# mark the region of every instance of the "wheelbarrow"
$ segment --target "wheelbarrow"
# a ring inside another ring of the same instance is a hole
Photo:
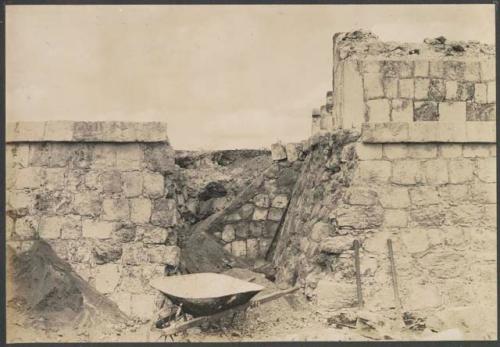
[[[300,287],[295,287],[285,290],[275,292],[258,298],[253,298],[266,287],[223,274],[211,273],[197,273],[193,274],[155,278],[150,282],[151,286],[165,294],[179,309],[175,317],[170,317],[171,321],[166,328],[162,330],[162,336],[166,338],[175,334],[186,330],[192,327],[200,325],[205,322],[218,320],[227,315],[233,314],[233,318],[239,312],[246,312],[247,308],[273,300],[296,290]],[[192,316],[192,320],[187,320],[186,313]],[[177,320],[181,315],[185,321]]]

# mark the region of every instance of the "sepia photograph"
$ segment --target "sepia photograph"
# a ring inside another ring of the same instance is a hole
[[[5,289],[6,343],[194,342],[349,341],[496,341],[498,322],[495,18],[499,4],[274,4],[57,4],[23,5],[13,2],[5,6]]]

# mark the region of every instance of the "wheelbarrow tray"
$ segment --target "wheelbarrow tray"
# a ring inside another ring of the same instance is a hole
[[[214,273],[197,273],[185,275],[155,278],[150,283],[152,287],[162,292],[176,305],[182,305],[183,311],[196,317],[215,314],[246,303],[258,293],[265,288],[257,284],[245,281],[226,275]]]

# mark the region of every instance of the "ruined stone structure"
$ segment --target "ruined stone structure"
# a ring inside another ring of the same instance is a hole
[[[168,142],[165,123],[85,122],[23,122],[10,124],[7,130],[7,228],[6,233],[7,245],[16,250],[27,250],[35,239],[43,239],[49,242],[59,257],[68,261],[76,272],[102,293],[113,299],[126,314],[141,318],[151,318],[156,292],[147,283],[153,276],[164,274],[166,266],[174,268],[179,264],[180,250],[177,245],[175,226],[180,222],[176,204],[180,198],[172,187],[172,171],[174,167],[174,153]]]

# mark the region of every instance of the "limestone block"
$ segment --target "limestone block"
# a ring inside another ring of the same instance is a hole
[[[367,160],[382,159],[382,145],[380,144],[367,144],[359,142],[355,144],[355,151],[357,156],[359,160]]]
[[[479,81],[480,79],[480,66],[479,62],[470,61],[465,62],[464,79],[467,81]]]
[[[148,199],[140,198],[130,199],[130,218],[132,222],[137,223],[148,223],[150,219],[151,215],[152,207],[151,201]]]
[[[474,162],[468,159],[459,159],[455,160],[450,160],[448,164],[448,168],[450,183],[454,184],[458,184],[467,182],[472,180],[473,178]]]
[[[298,160],[299,156],[297,148],[297,145],[292,143],[290,143],[286,145],[286,154],[288,161],[293,162],[297,160]],[[333,123],[332,126],[333,128]]]
[[[316,242],[320,242],[324,239],[331,236],[335,233],[335,230],[333,226],[329,223],[328,223],[320,221],[314,224],[311,231],[310,236],[309,236],[311,240]]]
[[[286,208],[288,204],[288,196],[284,194],[279,194],[281,195],[277,195],[272,201],[271,205],[272,207],[281,208]]]
[[[223,246],[224,250],[225,250],[230,253],[232,254],[232,244],[230,243],[228,243]]]
[[[135,133],[137,141],[142,142],[164,142],[168,143],[169,142],[167,134],[167,124],[164,122],[144,122],[142,123],[137,123],[133,124],[135,128]]]
[[[221,237],[224,242],[228,243],[232,242],[235,238],[235,230],[233,226],[231,225],[225,225],[221,235]]]
[[[410,216],[411,220],[416,226],[429,227],[437,227],[442,226],[445,220],[445,215],[442,209],[439,205],[430,205],[428,206],[420,206],[410,211]]]
[[[25,215],[34,208],[35,202],[35,197],[31,194],[24,191],[15,191],[7,193],[7,211],[15,211],[16,214],[21,215]]]
[[[396,210],[388,209],[390,210],[385,210],[384,217],[384,226],[387,227],[407,227],[408,223],[408,213],[404,210]]]
[[[131,297],[131,315],[138,318],[142,320],[147,320],[154,319],[155,305],[155,294],[133,294]]]
[[[258,222],[251,222],[249,225],[249,232],[251,236],[256,237],[260,237],[263,235],[264,229],[264,223]]]
[[[34,189],[38,188],[42,185],[43,181],[43,170],[39,168],[29,167],[25,168],[22,168],[16,171],[15,186],[16,189]]]
[[[404,185],[413,185],[419,183],[423,183],[424,179],[421,171],[420,162],[413,160],[400,160],[393,162],[393,170],[391,182]]]
[[[444,122],[466,122],[466,102],[443,102],[439,104],[439,121]]]
[[[79,192],[74,195],[73,207],[72,208],[73,213],[82,215],[83,216],[96,216],[100,215],[101,211],[101,199],[98,192],[92,191],[86,191],[82,192]]]
[[[462,204],[455,206],[451,206],[446,212],[446,218],[447,224],[451,225],[460,226],[472,226],[476,225],[481,221],[481,217],[483,208],[480,206],[472,204]]]
[[[153,198],[158,198],[164,195],[164,176],[158,173],[144,172],[143,175],[143,185],[144,195]]]
[[[354,236],[349,235],[344,236],[328,237],[322,240],[320,247],[321,252],[328,253],[339,254],[349,250],[353,249]]]
[[[474,98],[474,83],[472,82],[458,82],[457,93],[457,100],[466,101],[472,101]]]
[[[371,161],[363,161],[359,162],[355,172],[355,180],[357,179],[364,182],[372,182],[383,183],[388,181],[391,176],[391,162],[383,160],[373,160]]]
[[[127,197],[137,197],[142,194],[143,188],[143,178],[141,173],[137,171],[130,172],[122,172],[122,190],[126,198]]]
[[[430,80],[431,79],[425,78],[416,78],[414,84],[415,84],[414,89],[414,96],[416,100],[427,100],[429,96]]]
[[[237,257],[246,257],[247,252],[246,247],[246,241],[233,241],[231,244],[231,246],[232,254]]]
[[[249,235],[249,223],[243,222],[242,223],[238,223],[233,225],[235,229],[236,237],[240,239],[246,239]]]
[[[272,160],[276,161],[283,160],[287,159],[287,155],[285,147],[280,143],[276,143],[271,145],[271,154]]]
[[[254,211],[254,213],[252,219],[255,220],[267,220],[268,210],[264,208],[256,208]]]
[[[478,163],[477,171],[476,173],[478,178],[483,182],[492,183],[496,182],[496,158],[488,158],[486,159],[479,159],[477,165]]]
[[[435,158],[437,155],[437,146],[434,144],[410,144],[412,145],[408,145],[408,154],[410,158],[422,159],[431,158]]]
[[[347,203],[351,205],[364,205],[368,206],[370,205],[374,205],[378,203],[378,195],[376,191],[363,187],[355,187],[351,186],[348,190],[345,197]]]
[[[444,78],[448,80],[464,80],[465,62],[461,61],[459,61],[451,60],[447,60],[443,62],[444,70]]]
[[[444,78],[444,62],[440,60],[432,60],[434,61],[430,61],[429,72],[430,77],[440,78]]]
[[[485,144],[464,144],[463,147],[463,156],[467,158],[478,157],[489,157],[490,155],[490,148]]]
[[[30,148],[29,144],[16,143],[11,145],[6,144],[6,167],[11,167],[24,168],[28,167],[29,161],[29,148]]]
[[[396,254],[400,254],[401,246],[399,241],[397,237],[393,234],[389,233],[385,231],[381,231],[371,234],[367,234],[367,238],[363,241],[362,246],[363,250],[369,253],[375,253],[382,254],[386,255],[388,250],[387,245],[387,239],[391,238],[393,242],[393,248]]]
[[[243,220],[250,219],[251,219],[252,216],[254,211],[254,206],[251,204],[244,204],[239,210],[239,214]]]
[[[81,231],[82,227],[81,222],[81,217],[76,215],[67,215],[62,217],[58,216],[46,216],[41,218],[38,231],[41,238],[46,239],[55,239],[59,238],[66,239],[78,239],[81,235]]]
[[[130,217],[130,212],[128,200],[123,198],[117,199],[104,199],[102,204],[103,208],[103,212],[102,219],[109,221],[128,221]]]
[[[159,245],[153,246],[148,248],[147,250],[149,262],[154,263],[164,264],[174,267],[178,266],[180,261],[180,254],[181,252],[179,246],[172,246]]]
[[[120,172],[116,170],[111,170],[113,171],[106,171],[101,174],[100,179],[103,190],[105,193],[109,193],[111,194],[116,193],[120,193],[122,188],[121,172],[120,174]]]
[[[117,167],[121,170],[141,170],[144,160],[144,154],[142,149],[142,145],[138,143],[122,143],[116,145],[116,163]]]
[[[381,226],[383,221],[383,216],[384,212],[383,208],[377,205],[371,206],[342,206],[337,209],[336,213],[336,217],[339,227],[346,227],[356,229],[366,229],[375,228]]]
[[[64,188],[65,173],[65,169],[59,168],[49,168],[45,169],[45,179],[44,188],[49,191],[60,190]]]
[[[379,72],[380,70],[380,62],[377,60],[363,60],[359,61],[359,68],[361,72]]]
[[[260,239],[259,242],[259,256],[263,258],[265,258],[268,251],[271,245],[273,239],[267,238],[264,239]]]
[[[460,201],[467,201],[470,196],[469,193],[469,185],[447,185],[445,186],[438,187],[439,195],[441,198],[455,204]]]
[[[487,103],[496,103],[496,82],[494,81],[487,83]]]
[[[101,293],[105,294],[113,292],[117,286],[119,282],[121,274],[119,266],[116,264],[105,264],[97,267],[95,271],[95,285],[97,290]]]
[[[18,218],[15,221],[15,232],[12,236],[12,240],[32,240],[36,238],[36,234],[38,229],[39,221],[38,217],[29,216]]]
[[[496,74],[495,61],[494,59],[487,59],[489,60],[481,61],[480,66],[480,72],[481,80],[484,81],[494,81],[495,79]]]
[[[410,199],[413,205],[419,206],[426,205],[431,205],[440,203],[439,202],[438,190],[434,187],[426,186],[419,186],[421,187],[416,187],[409,190],[410,195]]]
[[[375,99],[367,101],[367,107],[368,119],[370,123],[374,123],[389,122],[390,120],[390,104],[389,99]]]
[[[145,265],[148,261],[148,254],[144,248],[141,243],[131,243],[123,245],[123,251],[122,260],[124,264],[131,265]]]
[[[490,152],[490,156],[496,157],[496,154],[497,144],[491,144],[486,146],[490,147],[489,148]]]
[[[473,201],[475,201],[479,203],[496,204],[496,183],[478,183],[471,186],[471,192]]]
[[[456,81],[446,81],[445,83],[446,95],[445,99],[448,100],[456,100],[458,95],[457,96],[458,88],[458,82]]]
[[[169,173],[173,171],[175,167],[175,152],[168,144],[164,143],[156,143],[154,144],[148,144],[144,149],[144,155],[146,166],[149,170],[164,173]]]
[[[396,78],[384,78],[382,82],[383,83],[384,95],[387,98],[392,99],[397,98],[398,94],[398,79]]]
[[[425,60],[416,60],[415,63],[415,68],[414,73],[415,77],[427,77],[429,74],[429,61]]]
[[[414,121],[439,121],[439,116],[438,105],[436,102],[428,101],[423,102],[415,102],[414,105],[415,109],[414,110]]]
[[[152,214],[151,219],[151,224],[164,227],[170,227],[174,226],[178,223],[179,219],[179,215],[176,208],[176,204],[175,200],[171,199],[159,199],[154,201]]]
[[[270,200],[268,195],[266,194],[257,194],[253,199],[253,201],[257,207],[268,208],[270,205]]]
[[[481,122],[466,122],[466,134],[467,142],[479,142],[496,143],[496,122],[490,121],[483,121]]]
[[[246,254],[247,258],[255,259],[256,258],[259,256],[259,240],[257,239],[247,239],[246,244],[246,248],[247,252]]]
[[[15,221],[13,218],[6,214],[5,216],[6,220],[6,227],[5,231],[6,235],[6,240],[10,240],[15,231]]]
[[[274,208],[270,208],[267,217],[267,219],[274,221],[281,221],[282,218],[284,213],[284,209],[276,208],[272,207]]]
[[[346,308],[355,306],[357,301],[355,284],[351,283],[341,282],[335,280],[321,279],[316,286],[315,291],[318,306],[323,307],[328,307],[334,309]]]
[[[67,141],[69,142],[73,140],[73,130],[74,122],[70,121],[49,121],[45,123],[44,141]]]
[[[46,143],[30,143],[29,148],[29,156],[28,165],[32,167],[40,167],[49,165],[50,153],[50,146]]]
[[[391,118],[393,122],[413,122],[413,102],[409,100],[399,99],[393,99],[392,102]]]
[[[414,97],[414,80],[410,78],[406,79],[400,79],[399,82],[399,96],[400,98],[409,99],[413,99]]]
[[[476,83],[474,86],[474,99],[476,103],[478,103],[482,104],[487,103],[487,84],[485,83]]]
[[[439,144],[438,148],[439,156],[445,158],[454,158],[461,157],[462,155],[462,144]]]
[[[96,221],[89,219],[82,219],[82,235],[84,238],[105,239],[110,238],[115,228],[114,223],[105,221]]]
[[[436,185],[440,185],[448,183],[448,169],[447,162],[442,159],[438,159],[434,160],[429,160],[421,164],[424,172],[427,184]]]
[[[481,216],[481,221],[485,226],[492,227],[497,227],[497,208],[496,204],[491,204],[489,205],[485,205],[484,208],[484,212]]]
[[[371,143],[384,142],[404,142],[408,140],[409,132],[409,126],[407,122],[393,122],[389,123],[364,123],[362,126],[362,138],[363,142]]]
[[[99,143],[94,147],[93,154],[93,161],[91,166],[96,169],[101,169],[112,168],[116,167],[116,157],[117,145],[109,143]]]
[[[408,145],[404,144],[384,144],[383,147],[383,153],[386,159],[397,159],[406,158],[408,155]]]
[[[379,98],[384,96],[384,91],[382,83],[382,75],[379,73],[366,73],[363,75],[364,83],[364,91],[366,99],[372,99]]]
[[[387,186],[380,187],[378,191],[379,200],[383,208],[407,208],[410,204],[408,188],[404,187],[393,186],[385,185]]]
[[[32,122],[25,121],[21,122],[10,123],[6,132],[6,142],[20,142],[24,141],[28,142],[39,141],[43,141],[45,126],[45,122]]]

